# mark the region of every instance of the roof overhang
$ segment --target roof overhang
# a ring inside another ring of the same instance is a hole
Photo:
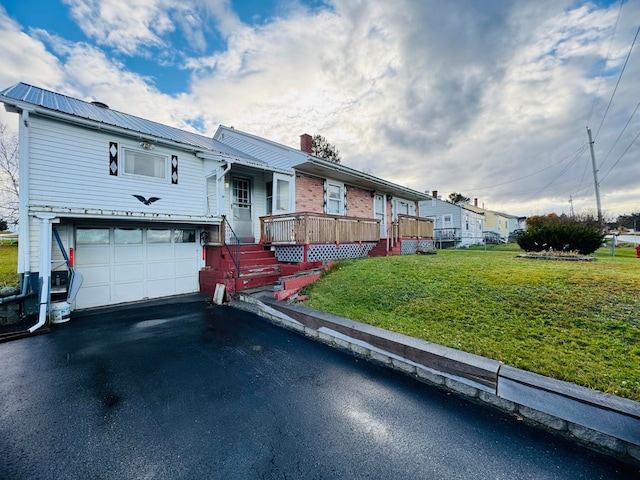
[[[345,166],[310,156],[306,162],[299,164],[294,167],[296,171],[324,178],[329,178],[367,190],[374,191],[380,194],[387,194],[407,200],[414,201],[419,201],[431,198],[428,194],[417,191],[385,180]]]
[[[253,158],[246,158],[235,156],[231,156],[222,152],[199,152],[195,155],[199,158],[210,160],[221,161],[225,162],[231,165],[238,165],[258,170],[279,173],[292,176],[294,171],[274,168],[270,166],[267,162]]]

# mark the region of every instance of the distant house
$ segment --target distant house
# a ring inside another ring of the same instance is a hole
[[[421,216],[431,218],[434,223],[434,241],[437,248],[463,247],[476,244],[484,243],[485,219],[485,214],[470,208],[467,203],[456,204],[440,199],[437,191],[433,191],[429,199],[419,202],[419,209]]]
[[[429,196],[342,165],[333,164],[310,155],[310,136],[302,135],[302,151],[226,127],[220,127],[213,138],[174,128],[110,109],[104,103],[83,101],[20,82],[0,92],[6,110],[19,114],[20,214],[18,270],[40,296],[39,321],[45,322],[51,301],[69,296],[69,271],[77,271],[85,278],[72,302],[75,309],[96,307],[199,291],[211,294],[216,283],[223,283],[230,292],[275,281],[281,275],[340,258],[415,252],[419,246],[432,245],[433,223],[419,216],[418,203]],[[68,255],[75,269],[69,270],[62,252]]]
[[[509,219],[505,214],[485,209],[477,206],[477,199],[473,205],[468,204],[467,207],[471,210],[475,212],[484,214],[485,220],[485,230],[484,232],[486,240],[491,243],[504,243],[508,241],[510,230],[509,231],[510,225]]]

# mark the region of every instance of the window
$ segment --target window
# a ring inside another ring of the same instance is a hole
[[[123,149],[124,155],[124,174],[137,175],[160,179],[167,179],[167,157],[161,155],[127,149]]]
[[[196,234],[195,230],[191,229],[178,229],[174,231],[174,243],[195,243],[196,239]]]
[[[266,183],[266,211],[268,215],[272,215],[273,211],[273,181],[272,183],[271,181]]]
[[[453,223],[452,216],[451,214],[447,214],[443,215],[443,227],[446,228],[451,228]]]
[[[142,244],[142,229],[138,228],[116,228],[114,231],[114,239],[116,244]]]
[[[107,228],[95,229],[97,228],[78,228],[76,231],[76,243],[80,245],[104,245],[109,244],[109,229]]]
[[[343,215],[344,189],[344,185],[332,182],[327,182],[327,190],[326,194],[327,198],[327,214]]]
[[[167,243],[171,243],[171,230],[164,230],[148,229],[147,232],[147,243],[152,244]]]
[[[276,179],[276,210],[280,213],[284,212],[288,212],[289,208],[289,195],[290,197],[289,188],[290,182],[282,179]]]

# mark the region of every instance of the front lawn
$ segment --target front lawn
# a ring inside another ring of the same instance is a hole
[[[520,259],[515,251],[471,249],[438,251],[437,255],[416,255],[365,259],[344,263],[309,288],[310,298],[307,306],[334,314],[504,362],[509,365],[613,394],[640,401],[640,260],[623,249],[617,249],[615,257],[611,257],[609,248],[598,251],[595,262],[574,262]]]
[[[19,277],[17,273],[17,267],[18,249],[17,245],[4,244],[0,243],[0,289],[9,286],[18,286],[19,282]]]

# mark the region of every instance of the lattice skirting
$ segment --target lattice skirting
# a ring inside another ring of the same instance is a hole
[[[376,243],[359,243],[357,244],[316,244],[309,245],[306,261],[311,262],[329,261],[350,258],[366,257],[371,250],[375,247]],[[276,246],[274,253],[279,262],[296,263],[304,262],[304,246]]]
[[[360,244],[343,244],[337,245],[333,244],[311,245],[309,246],[308,257],[308,261],[311,262],[335,260],[347,258],[351,258],[366,257],[371,250],[375,247],[376,243],[364,243]]]
[[[299,263],[304,262],[304,246],[300,245],[296,245],[294,246],[276,246],[274,253],[279,262],[294,263]]]
[[[425,250],[429,250],[434,249],[434,242],[432,239],[412,240],[404,240],[404,238],[401,242],[401,255],[414,254],[419,248]]]

